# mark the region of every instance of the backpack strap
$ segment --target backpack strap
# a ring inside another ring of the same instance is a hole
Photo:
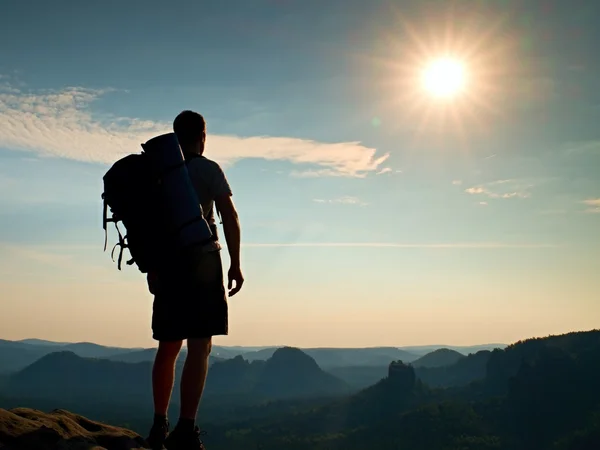
[[[115,227],[118,233],[119,242],[115,244],[111,252],[111,257],[114,263],[114,254],[116,247],[120,247],[119,252],[117,263],[118,270],[121,270],[123,253],[124,249],[129,247],[127,243],[126,244],[127,235],[123,236],[119,228],[116,220],[110,220],[115,223]],[[127,265],[131,265],[134,263],[134,259],[132,258],[126,262]]]
[[[107,217],[107,210],[108,206],[106,202],[105,196],[104,192],[102,195],[103,205],[103,220],[104,240],[104,251],[106,251],[107,245],[107,224],[108,220]]]

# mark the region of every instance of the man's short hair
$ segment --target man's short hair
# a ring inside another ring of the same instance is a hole
[[[206,130],[206,123],[204,117],[198,113],[190,110],[186,110],[178,114],[173,123],[173,129],[181,146],[184,147],[191,147],[204,138]]]

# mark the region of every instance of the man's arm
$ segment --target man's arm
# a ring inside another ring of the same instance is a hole
[[[241,237],[241,229],[238,214],[232,199],[231,195],[221,195],[215,199],[215,206],[220,214],[223,225],[224,233],[230,257],[231,265],[228,274],[228,282],[229,296],[235,295],[241,288],[244,281],[241,271],[240,251]]]

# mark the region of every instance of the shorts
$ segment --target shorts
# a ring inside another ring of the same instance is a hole
[[[173,341],[209,337],[228,334],[228,306],[224,283],[222,263],[219,250],[198,255],[192,269],[184,269],[164,271],[156,275],[156,279],[152,281],[150,289],[154,296],[152,318],[152,326],[153,338],[158,341]]]

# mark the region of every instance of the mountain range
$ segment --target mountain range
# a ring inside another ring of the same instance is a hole
[[[348,390],[348,383],[320,368],[315,359],[301,349],[285,347],[279,349],[267,360],[248,361],[241,356],[213,363],[209,372],[206,401],[202,401],[200,421],[209,432],[205,440],[210,450],[239,450],[251,448],[266,450],[365,450],[375,448],[382,450],[424,448],[432,450],[597,450],[600,446],[600,329],[519,341],[503,349],[481,350],[463,357],[447,351],[435,351],[418,363],[390,362],[383,377],[366,388]],[[0,407],[8,408],[18,401],[35,409],[33,396],[45,395],[46,403],[61,408],[61,399],[70,398],[78,415],[88,410],[92,420],[102,420],[143,433],[147,430],[151,409],[134,411],[140,400],[132,397],[129,406],[110,401],[135,388],[133,382],[137,380],[139,396],[148,389],[149,362],[128,363],[99,358],[85,358],[70,352],[59,351],[45,356],[33,364],[7,377],[4,399],[0,393]],[[13,445],[22,427],[34,428],[55,418],[36,412],[39,422],[23,421],[14,417],[35,414],[29,410],[19,409],[0,413],[0,442]],[[40,428],[37,437],[52,436],[54,446],[61,429],[49,424],[53,431]],[[75,423],[92,424],[89,420],[59,410],[58,417],[76,417]],[[100,393],[113,396],[104,399],[107,409],[93,411],[92,406],[102,401]],[[217,415],[210,402],[226,407]],[[75,443],[68,439],[61,448],[70,449]],[[96,422],[95,429],[104,434],[106,428]],[[17,392],[30,397],[8,399]],[[64,420],[64,433],[73,431]],[[118,430],[123,436],[136,437],[123,430]],[[14,418],[6,425],[3,417]],[[97,438],[84,433],[85,439]]]
[[[26,339],[18,341],[0,340],[0,374],[21,370],[45,355],[59,351],[70,351],[81,357],[93,357],[110,359],[115,361],[132,362],[153,361],[156,350],[152,348],[126,348],[105,346],[87,342],[72,343],[47,341],[39,339]],[[379,367],[386,366],[390,361],[399,360],[406,362],[412,362],[429,353],[440,348],[444,348],[458,352],[464,355],[483,349],[491,350],[495,348],[504,348],[505,344],[492,344],[471,347],[439,346],[428,346],[403,348],[389,347],[355,348],[301,348],[304,352],[313,358],[321,368],[328,369],[362,366]],[[262,347],[237,347],[214,346],[211,355],[211,362],[234,358],[241,355],[248,361],[264,361],[270,358],[282,346]],[[186,351],[184,347],[181,358],[183,358]]]

